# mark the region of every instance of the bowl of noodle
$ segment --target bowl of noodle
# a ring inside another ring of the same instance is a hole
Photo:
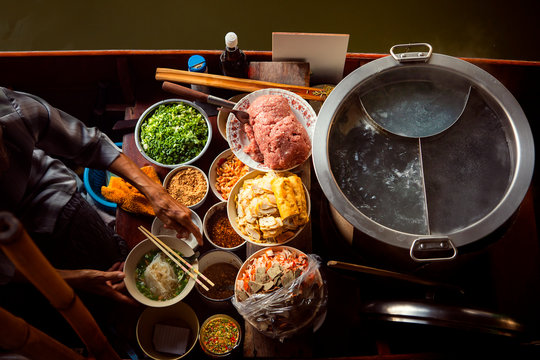
[[[125,282],[126,287],[131,296],[142,304],[152,307],[165,307],[179,302],[188,295],[195,285],[195,281],[174,262],[170,259],[149,239],[145,239],[135,246],[128,255],[124,264]],[[166,235],[158,235],[157,237],[170,248],[189,262],[194,269],[198,269],[198,260],[189,258],[194,255],[193,249],[183,241],[174,236]]]

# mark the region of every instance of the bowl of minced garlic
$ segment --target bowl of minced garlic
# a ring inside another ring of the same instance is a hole
[[[200,168],[190,165],[182,165],[171,170],[166,176],[163,182],[163,186],[171,196],[179,202],[191,209],[195,209],[199,207],[204,203],[209,191],[209,182],[207,176]]]

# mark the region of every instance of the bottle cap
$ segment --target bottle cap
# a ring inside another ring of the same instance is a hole
[[[188,70],[192,72],[205,72],[206,68],[206,63],[205,58],[199,55],[192,55],[188,60]]]
[[[225,37],[225,42],[227,47],[230,48],[234,48],[236,47],[238,43],[238,39],[237,35],[233,32],[228,32]]]

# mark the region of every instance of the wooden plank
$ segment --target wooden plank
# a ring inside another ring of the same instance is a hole
[[[266,81],[291,85],[296,85],[309,86],[310,82],[310,64],[306,62],[259,62],[255,61],[250,63],[248,71],[248,78]]]

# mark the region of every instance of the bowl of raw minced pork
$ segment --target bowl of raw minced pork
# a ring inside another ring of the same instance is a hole
[[[144,158],[153,164],[171,169],[183,164],[190,164],[198,160],[206,151],[211,143],[212,135],[212,128],[207,114],[201,107],[189,101],[180,99],[168,99],[156,103],[147,108],[137,122],[134,135],[136,146]]]
[[[238,159],[254,170],[267,171],[285,171],[290,170],[302,164],[310,157],[312,149],[312,138],[317,116],[310,104],[300,96],[287,90],[270,88],[255,91],[245,96],[236,103],[234,109],[246,111],[250,114],[249,124],[243,124],[231,113],[228,118],[226,128],[227,140],[231,149]]]

